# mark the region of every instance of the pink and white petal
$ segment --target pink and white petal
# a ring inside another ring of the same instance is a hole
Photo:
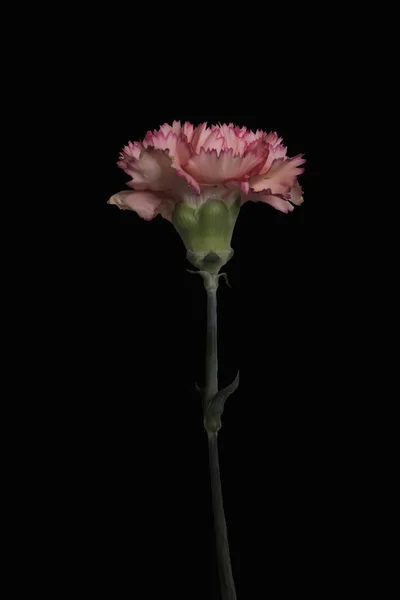
[[[189,143],[192,142],[194,131],[194,127],[190,122],[186,122],[183,127],[181,131],[182,134],[186,136],[187,140]]]
[[[275,146],[277,147],[270,146],[270,148],[267,159],[260,171],[260,174],[266,174],[270,169],[274,161],[278,159],[285,158],[287,153],[287,147],[281,145]]]
[[[175,176],[175,172],[171,165],[171,159],[166,151],[149,148],[142,152],[139,159],[131,162],[128,168],[123,169],[134,179],[131,183],[132,187],[139,190],[149,189],[155,191],[161,191],[170,188],[173,184],[173,180]]]
[[[259,197],[261,201],[272,206],[276,209],[281,212],[288,213],[293,211],[294,207],[287,201],[277,196],[271,195],[267,195],[265,196],[263,195]]]
[[[304,201],[303,195],[302,192],[302,188],[298,181],[296,183],[291,190],[290,195],[290,201],[291,203],[297,205],[295,206],[300,206]]]
[[[240,136],[241,130],[237,127],[232,124],[229,125],[223,124],[220,129],[225,141],[223,149],[226,150],[233,149],[234,152],[234,156],[243,156],[249,144]]]
[[[185,171],[194,177],[198,183],[214,184],[223,183],[232,180],[243,180],[251,176],[254,172],[258,172],[260,165],[265,161],[265,149],[259,143],[252,151],[248,152],[242,157],[233,155],[233,150],[223,151],[218,155],[217,150],[207,151],[201,149],[200,153],[192,156],[188,162],[184,167]]]
[[[288,193],[294,185],[298,176],[305,171],[299,166],[307,162],[299,155],[291,159],[287,159],[281,158],[274,161],[269,171],[265,174],[252,176],[249,181],[250,186],[253,191],[258,193],[265,192],[272,195]]]
[[[146,149],[150,147],[154,147],[154,139],[153,141],[154,136],[155,136],[161,132],[153,131],[155,132],[148,131],[145,136],[142,143],[143,147]],[[169,131],[167,134],[168,135]]]
[[[172,130],[175,134],[175,135],[179,136],[179,135],[181,131],[181,122],[179,121],[173,121]]]
[[[243,166],[244,159],[240,157],[233,158],[233,150],[222,151],[219,155],[216,150],[207,151],[202,148],[199,154],[193,155],[185,166],[185,171],[195,178],[197,182],[207,184],[217,184],[232,179],[239,179],[242,173],[246,171],[246,165]]]
[[[248,145],[245,140],[241,138],[237,138],[237,145],[236,154],[239,156],[244,156],[245,153],[248,147]]]
[[[249,144],[253,142],[257,139],[256,136],[256,135],[252,130],[248,131],[244,134],[243,139],[247,142],[245,143]]]
[[[225,178],[224,173],[229,165],[229,159],[232,159],[232,150],[229,158],[227,152],[223,152],[218,155],[216,150],[207,151],[202,148],[198,154],[193,155],[185,165],[185,171],[195,179],[199,183],[205,183],[210,184],[222,182]]]
[[[176,149],[176,153],[174,158],[174,162],[175,166],[185,165],[189,160],[193,152],[191,145],[184,134],[180,134],[177,140]]]
[[[130,158],[125,155],[121,154],[120,159],[117,163],[118,166],[128,174],[132,177],[133,169],[138,161],[138,159]]]
[[[152,192],[145,190],[147,191],[122,191],[114,195],[108,200],[108,204],[115,205],[121,209],[134,211],[141,217],[146,220],[151,220],[158,214],[160,206],[167,198],[162,194]]]
[[[257,130],[255,134],[252,130],[248,130],[250,131],[245,132],[243,136],[244,141],[248,144],[250,144],[257,140],[258,140],[264,135],[265,135],[263,131],[261,130]]]
[[[242,168],[239,175],[239,179],[248,178],[259,172],[261,165],[265,162],[268,151],[268,146],[262,137],[248,146],[242,157],[240,157]]]
[[[243,203],[249,199],[245,197],[250,193],[253,194],[250,189],[248,182],[238,179],[231,179],[223,181],[223,187],[231,191],[236,190],[242,198]]]
[[[181,131],[181,125],[180,121],[174,121],[172,126],[167,123],[164,123],[159,129],[154,131],[152,135],[156,135],[161,132],[165,137],[172,131],[175,135],[179,135]],[[152,132],[148,132],[147,136],[150,133]]]
[[[137,159],[140,157],[140,153],[143,148],[142,144],[138,142],[133,142],[133,144],[130,140],[128,143],[123,149],[120,155],[120,159],[123,160],[128,160],[132,158]]]
[[[176,153],[177,135],[171,130],[166,136],[161,132],[157,132],[154,134],[148,132],[143,142],[144,148],[153,147],[157,149],[164,150],[168,150],[171,157],[174,157]]]
[[[192,156],[188,164],[185,168],[199,183],[225,183],[231,180],[245,181],[255,173],[259,172],[260,167],[265,160],[267,148],[262,139],[255,143],[251,149],[247,149],[243,156],[234,156],[233,150],[224,151],[218,156],[215,151],[207,152],[203,150],[198,155]]]
[[[200,187],[198,183],[190,174],[185,171],[185,166],[188,162],[193,151],[191,146],[184,134],[180,134],[177,140],[176,152],[171,165],[178,177],[186,181],[187,185],[194,191],[196,195],[200,195]],[[182,188],[178,185],[174,185],[174,188]]]
[[[247,127],[243,126],[241,129],[239,126],[234,127],[236,135],[240,138],[243,138],[247,132],[248,132]]]
[[[219,128],[224,139],[224,150],[228,150],[232,149],[235,155],[237,153],[238,147],[238,137],[234,129],[233,124],[228,125],[224,124]]]
[[[279,137],[277,133],[275,132],[270,132],[266,137],[266,141],[274,148],[281,144],[283,138]]]
[[[243,156],[248,147],[248,143],[244,137],[247,131],[245,127],[241,129],[233,126],[228,128],[227,135],[229,137],[229,141],[230,147],[233,147],[235,155]],[[224,139],[227,139],[226,135]],[[234,136],[235,139],[233,139],[233,134]]]
[[[186,172],[185,168],[175,166],[175,172],[177,176],[186,182],[186,183],[197,196],[201,195],[201,191],[199,183],[193,176]],[[179,192],[179,188],[177,185],[178,190]]]
[[[203,144],[210,134],[211,130],[207,126],[207,122],[204,122],[197,127],[194,131],[192,141],[192,145],[195,152],[199,153]]]
[[[165,123],[160,127],[159,131],[160,131],[164,134],[165,138],[172,130],[172,127],[167,123]],[[157,131],[153,132],[156,133],[156,132]]]
[[[127,146],[125,146],[119,156],[119,160],[117,163],[119,167],[129,173],[130,166],[135,164],[135,163],[140,157],[143,147],[141,143],[135,142],[129,142]]]
[[[250,191],[248,195],[246,196],[242,194],[242,204],[248,201],[257,202],[263,202],[272,206],[281,212],[288,213],[293,211],[294,207],[286,200],[280,197],[272,195],[257,194]]]
[[[243,194],[248,195],[250,190],[250,186],[248,182],[241,182],[241,190]]]
[[[203,142],[202,149],[211,151],[212,150],[216,150],[218,156],[225,145],[225,141],[223,136],[221,134],[219,128],[215,128],[210,134]]]

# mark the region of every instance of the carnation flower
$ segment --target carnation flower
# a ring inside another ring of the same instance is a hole
[[[142,142],[130,142],[123,148],[118,164],[131,178],[127,185],[131,188],[113,195],[108,202],[121,208],[136,211],[143,219],[152,220],[158,213],[171,222],[179,233],[187,249],[187,259],[200,270],[192,271],[203,278],[207,296],[207,325],[204,388],[197,388],[202,398],[204,424],[208,440],[214,517],[221,598],[236,599],[236,594],[230,558],[227,530],[222,497],[217,437],[222,424],[221,418],[227,399],[239,386],[239,372],[231,384],[221,389],[218,379],[217,291],[220,277],[227,277],[226,273],[220,274],[220,268],[232,257],[231,238],[241,205],[248,201],[261,201],[287,214],[303,202],[302,190],[297,177],[303,173],[301,165],[305,162],[301,154],[290,159],[278,133],[255,132],[229,124],[208,126],[204,123],[195,128],[191,123],[174,121],[172,125],[163,124],[158,131],[148,132]]]
[[[266,133],[260,130],[255,132],[230,124],[208,126],[204,123],[195,128],[191,123],[174,121],[172,125],[165,124],[153,132],[149,131],[142,142],[130,142],[122,150],[118,164],[132,179],[126,184],[132,189],[119,192],[110,198],[109,203],[124,209],[136,211],[143,219],[150,220],[160,214],[177,228],[189,252],[214,252],[227,251],[226,242],[231,237],[240,206],[247,201],[261,201],[287,214],[303,203],[302,190],[297,178],[304,170],[301,166],[305,161],[300,154],[290,159],[278,133]],[[222,226],[224,242],[218,239],[218,231]]]

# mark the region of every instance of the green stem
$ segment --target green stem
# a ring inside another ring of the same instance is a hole
[[[205,420],[205,425],[208,436],[209,458],[215,531],[216,537],[216,545],[221,595],[221,600],[236,600],[236,594],[232,571],[229,548],[226,522],[223,504],[218,451],[218,432],[214,422]],[[205,279],[205,285],[207,293],[207,329],[206,352],[206,378],[204,396],[204,411],[206,412],[210,403],[218,391],[218,367],[217,344],[217,298],[218,276],[216,275]]]
[[[207,294],[207,324],[206,347],[206,352],[205,395],[204,397],[205,403],[206,408],[218,391],[218,366],[217,343],[217,288],[213,286],[206,288]],[[218,280],[216,277],[216,283],[218,286]]]

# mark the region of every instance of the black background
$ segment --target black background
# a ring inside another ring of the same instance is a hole
[[[173,120],[216,123],[229,122],[282,135],[290,157],[303,152],[307,161],[301,180],[306,203],[288,216],[262,203],[247,203],[242,207],[233,238],[234,257],[225,267],[232,289],[221,280],[218,296],[220,387],[229,384],[240,369],[240,387],[227,403],[219,443],[222,480],[234,575],[239,600],[265,596],[267,589],[279,590],[278,599],[298,588],[308,589],[310,597],[320,597],[320,582],[329,563],[323,543],[338,525],[331,503],[340,504],[334,489],[337,415],[331,403],[321,402],[324,361],[322,340],[329,326],[321,304],[318,272],[310,273],[310,248],[315,261],[316,225],[320,236],[328,235],[321,189],[325,132],[310,103],[308,111],[266,110],[255,116],[220,115],[192,115],[146,111],[143,100],[129,118],[115,103],[103,106],[91,147],[96,156],[84,253],[79,256],[79,284],[74,286],[79,318],[79,334],[74,368],[82,371],[80,390],[73,408],[79,416],[74,426],[82,519],[94,578],[116,596],[124,597],[127,589],[147,590],[142,596],[151,598],[166,594],[178,598],[219,598],[208,468],[207,441],[203,426],[200,400],[194,389],[194,382],[203,383],[205,340],[205,293],[201,277],[189,274],[184,245],[171,224],[159,217],[150,223],[106,203],[111,195],[126,188],[127,175],[116,166],[119,150],[130,140],[141,140],[148,130]],[[335,382],[328,379],[323,386],[333,388]],[[319,269],[323,270],[323,257],[319,256]]]
[[[372,503],[383,487],[371,479],[371,469],[382,470],[390,452],[381,461],[377,452],[387,427],[374,424],[377,406],[383,399],[381,380],[368,403],[360,383],[369,388],[377,367],[370,365],[384,345],[372,344],[371,315],[377,311],[364,302],[382,288],[371,276],[360,298],[351,295],[358,284],[366,247],[357,237],[362,230],[374,248],[364,270],[383,264],[375,253],[392,213],[382,211],[368,185],[370,144],[361,147],[354,125],[359,116],[370,138],[373,116],[382,124],[381,111],[364,107],[377,87],[370,60],[366,61],[368,88],[360,100],[354,92],[364,68],[366,44],[358,44],[357,33],[369,30],[357,10],[355,24],[348,9],[282,6],[283,15],[273,14],[280,6],[230,5],[219,19],[216,6],[132,5],[132,15],[123,6],[106,4],[87,11],[64,6],[42,19],[44,34],[26,18],[33,38],[23,55],[27,73],[16,67],[11,97],[19,118],[6,117],[13,131],[24,115],[37,127],[35,135],[16,136],[17,190],[26,180],[22,220],[32,234],[21,262],[32,267],[27,278],[18,264],[17,318],[4,311],[16,348],[12,361],[18,368],[4,406],[15,406],[16,419],[4,419],[4,431],[14,433],[5,458],[23,454],[15,473],[16,517],[8,517],[16,547],[27,558],[14,579],[55,598],[83,595],[111,598],[219,599],[211,505],[206,437],[194,382],[202,383],[204,359],[205,295],[200,277],[188,274],[183,244],[171,225],[160,217],[149,223],[107,204],[108,197],[124,188],[128,177],[116,164],[121,146],[174,119],[214,123],[219,121],[279,132],[290,154],[305,153],[304,205],[287,216],[262,203],[247,203],[241,211],[233,237],[234,258],[225,266],[232,290],[222,280],[219,292],[219,385],[229,384],[240,368],[240,387],[228,400],[220,436],[220,461],[234,575],[239,599],[305,597],[319,599],[359,594],[362,579],[369,585],[375,567],[362,559],[371,549],[371,516],[382,514]],[[38,181],[26,177],[25,166],[34,157],[40,162],[34,173]],[[38,228],[24,210],[29,206],[35,215],[44,206]],[[360,216],[366,213],[375,220],[372,228],[363,227]],[[11,220],[4,219],[4,231],[14,239]],[[45,141],[45,124],[49,124],[55,140]],[[9,253],[19,255],[17,235]],[[365,211],[367,198],[373,199],[375,209]],[[353,210],[359,218],[353,226],[349,217]],[[365,340],[366,361],[358,350]],[[363,168],[353,166],[358,155]]]

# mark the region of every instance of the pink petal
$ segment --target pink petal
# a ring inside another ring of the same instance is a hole
[[[255,192],[265,192],[269,194],[284,194],[289,192],[296,182],[297,176],[305,171],[298,167],[306,162],[301,154],[291,159],[287,159],[281,158],[274,161],[269,171],[265,174],[252,176],[249,181],[251,189]]]
[[[241,129],[239,126],[234,127],[236,135],[240,138],[243,138],[247,132],[247,129],[244,125]]]
[[[147,135],[158,135],[156,134],[161,133],[166,137],[171,132],[178,136],[180,134],[181,130],[181,125],[180,121],[174,121],[172,126],[167,123],[165,123],[160,127],[158,131],[156,129],[153,133],[153,134],[149,131]]]
[[[192,145],[195,152],[199,152],[204,142],[210,134],[211,132],[207,127],[207,121],[195,128],[192,139]]]
[[[274,161],[281,158],[285,158],[287,153],[287,148],[282,145],[274,146],[270,146],[270,147],[267,159],[260,171],[260,174],[266,174],[270,169]]]
[[[248,147],[248,142],[240,135],[246,133],[238,128],[236,128],[229,126],[229,127],[224,124],[221,128],[221,133],[224,135],[225,141],[224,149],[233,149],[235,155],[243,156],[245,152]]]
[[[201,190],[199,184],[199,183],[193,176],[186,172],[186,170],[177,167],[175,172],[180,178],[184,179],[186,183],[195,193],[198,197],[201,194]]]
[[[237,139],[237,145],[236,154],[239,156],[243,156],[248,149],[248,145],[246,141],[244,139],[238,138]]]
[[[173,132],[174,132],[178,137],[181,131],[181,125],[180,121],[174,121],[172,127]]]
[[[125,146],[120,154],[120,159],[119,164],[122,163],[128,165],[132,159],[138,159],[143,148],[142,144],[138,142],[133,142],[129,141],[127,146]]]
[[[236,155],[238,147],[238,137],[232,125],[223,124],[220,129],[222,135],[223,135],[225,142],[224,146],[224,150],[228,150],[232,149]]]
[[[211,134],[205,139],[202,145],[202,149],[206,150],[216,150],[218,157],[225,144],[224,138],[221,134],[219,128],[213,130]]]
[[[200,195],[200,187],[198,183],[190,174],[185,171],[185,165],[189,160],[193,150],[190,144],[189,144],[185,135],[181,134],[177,140],[176,150],[176,154],[172,162],[172,166],[175,170],[176,175],[181,178],[185,180],[188,185],[196,194],[196,195]]]
[[[258,129],[256,133],[250,130],[246,132],[245,132],[243,136],[244,141],[246,141],[248,145],[259,139],[264,135],[265,135],[263,131]]]
[[[266,137],[266,141],[274,148],[281,144],[283,138],[279,137],[277,133],[275,132],[270,132]]]
[[[260,200],[272,206],[276,209],[282,212],[287,213],[291,212],[295,209],[289,202],[278,197],[273,195],[265,195],[267,196],[261,195]]]
[[[200,153],[191,156],[187,164],[183,165],[184,170],[195,178],[198,183],[218,184],[227,182],[231,180],[246,180],[254,174],[259,172],[260,166],[264,163],[268,148],[262,138],[247,149],[243,156],[234,156],[234,150],[223,151],[218,155],[217,150],[207,151],[201,149]]]
[[[209,128],[205,122],[195,128],[188,121],[182,125],[180,121],[174,121],[172,125],[165,123],[157,130],[147,133],[143,143],[129,142],[122,151],[118,165],[128,173],[133,179],[127,184],[136,191],[153,192],[168,191],[170,204],[163,202],[159,211],[168,219],[175,201],[189,193],[189,187],[198,195],[213,187],[220,186],[220,193],[235,193],[241,196],[242,202],[261,200],[284,212],[290,212],[294,205],[300,205],[303,201],[301,188],[296,178],[305,170],[299,167],[306,161],[300,156],[290,159],[286,156],[287,149],[281,144],[282,140],[276,132],[266,133],[261,130],[254,132],[244,127],[240,128],[233,123],[213,125]],[[121,195],[118,201],[112,202],[121,204]],[[201,190],[200,184],[204,184]]]
[[[171,159],[166,151],[149,148],[147,150],[143,150],[139,159],[132,159],[127,166],[121,162],[117,163],[131,176],[133,181],[127,184],[139,190],[149,189],[155,191],[161,191],[165,189],[169,189],[173,184],[173,180],[175,176],[175,172],[171,165]]]
[[[248,201],[257,202],[263,202],[272,206],[276,209],[282,212],[287,213],[294,211],[294,207],[286,200],[277,196],[271,195],[261,194],[257,194],[250,191],[247,196],[242,196],[242,204]]]
[[[223,151],[218,155],[217,150],[207,151],[201,149],[200,154],[193,155],[185,166],[184,164],[184,170],[195,178],[198,183],[218,184],[233,179],[242,179],[249,175],[260,166],[261,162],[264,162],[264,154],[257,148],[242,157],[233,155],[233,150]]]
[[[181,134],[177,139],[175,159],[175,164],[180,165],[185,165],[189,161],[190,157],[193,152],[193,150],[185,135]]]
[[[183,127],[181,131],[182,134],[186,136],[188,142],[190,143],[192,140],[194,132],[194,128],[192,124],[190,122],[186,122]]]
[[[165,135],[161,131],[154,134],[148,132],[143,142],[143,147],[147,149],[149,147],[153,147],[157,149],[164,150],[168,150],[170,156],[174,157],[176,153],[177,135],[171,130]]]
[[[167,123],[165,123],[160,127],[160,131],[164,134],[165,138],[172,130],[172,127]],[[154,134],[158,133],[155,130]],[[148,132],[148,134],[152,132]]]
[[[147,191],[122,191],[112,196],[108,201],[108,204],[113,204],[124,210],[131,210],[136,212],[141,217],[146,220],[151,220],[158,214],[159,208],[162,203],[166,198],[163,194],[159,194]]]
[[[302,193],[302,188],[301,186],[297,181],[290,193],[290,202],[296,205],[296,206],[300,206],[304,201]]]

